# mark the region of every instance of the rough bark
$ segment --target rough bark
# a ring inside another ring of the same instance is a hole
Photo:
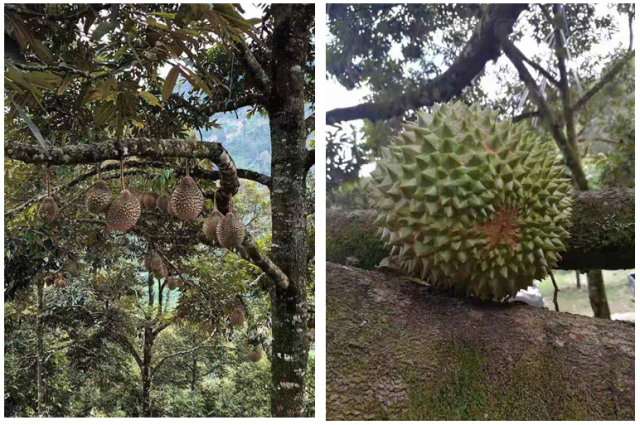
[[[635,379],[635,328],[632,323],[603,320],[521,305],[486,302],[454,296],[408,280],[340,265],[327,263],[327,418],[331,420],[394,419],[503,420],[634,419]]]
[[[142,374],[142,383],[143,413],[144,417],[152,417],[151,402],[152,370],[152,352],[155,336],[150,325],[146,325],[145,330],[143,352],[143,366],[141,370]]]
[[[611,270],[622,269],[631,269],[635,267],[635,192],[631,189],[614,188],[594,191],[580,192],[574,195],[575,203],[573,213],[573,224],[569,230],[571,237],[566,244],[567,251],[562,253],[562,260],[558,265],[559,269],[574,270],[607,269]],[[373,224],[376,214],[371,210],[349,211],[327,210],[327,260],[345,264],[348,256],[357,259],[360,267],[371,269],[389,254],[376,235],[376,228]]]
[[[609,319],[611,318],[610,310],[608,304],[602,271],[598,269],[599,270],[591,270],[587,273],[589,297],[591,306],[594,313],[594,317]]]
[[[527,4],[495,4],[487,6],[483,15],[474,32],[461,54],[443,74],[423,85],[413,88],[409,88],[403,93],[397,97],[388,101],[362,104],[352,107],[330,110],[326,115],[326,121],[328,125],[343,121],[366,119],[373,121],[399,116],[410,110],[433,105],[437,102],[445,102],[460,95],[463,91],[484,68],[487,62],[497,59],[500,55],[500,44],[494,33],[493,28],[499,21],[511,30],[520,14],[527,8]]]
[[[37,412],[39,417],[43,417],[45,413],[44,386],[44,325],[42,315],[45,311],[44,296],[44,282],[41,275],[36,273],[37,316],[36,323],[36,356],[37,368],[36,372],[37,388]]]
[[[304,412],[305,377],[308,357],[308,345],[306,340],[307,298],[305,281],[307,244],[305,196],[306,188],[306,139],[307,133],[304,114],[304,75],[309,29],[314,17],[314,5],[274,4],[271,9],[274,17],[273,58],[271,72],[271,91],[267,108],[270,122],[272,150],[272,260],[288,276],[289,287],[274,286],[271,291],[271,306],[273,339],[271,408],[273,416],[302,416]]]

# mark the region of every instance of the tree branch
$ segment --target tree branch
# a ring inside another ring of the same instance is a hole
[[[192,158],[209,159],[217,165],[220,172],[220,189],[218,193],[218,206],[221,212],[226,212],[229,205],[229,198],[237,193],[239,186],[238,175],[235,165],[221,144],[214,142],[203,142],[175,139],[128,138],[120,140],[109,140],[93,144],[84,144],[61,147],[52,147],[48,153],[36,146],[10,141],[5,141],[4,148],[5,158],[17,160],[30,164],[65,165],[88,164],[134,156],[154,159],[175,158]]]
[[[587,102],[599,91],[606,85],[610,82],[614,80],[615,76],[622,70],[629,60],[635,56],[635,51],[631,51],[617,64],[608,71],[599,81],[599,82],[590,89],[573,107],[572,110],[576,112],[586,105]]]
[[[554,119],[554,116],[533,78],[524,64],[522,52],[509,40],[507,36],[511,30],[508,22],[497,22],[495,29],[496,36],[503,48],[505,54],[512,63],[518,72],[520,78],[525,84],[530,93],[532,98],[538,109],[539,115],[542,119],[543,124],[548,128],[562,153],[566,163],[572,173],[573,177],[579,188],[589,187],[581,163],[580,158],[573,146],[563,133],[562,127],[558,121]]]
[[[526,4],[494,4],[488,6],[476,29],[461,54],[443,74],[425,84],[412,88],[408,88],[406,92],[389,101],[362,104],[352,107],[335,109],[326,113],[327,126],[342,121],[348,121],[360,119],[367,119],[374,121],[400,116],[408,111],[432,105],[437,102],[446,102],[460,94],[484,68],[487,62],[497,59],[500,55],[500,44],[493,31],[496,22],[501,21],[510,31],[521,13],[527,8]]]
[[[235,44],[240,52],[240,58],[247,68],[249,74],[257,83],[258,87],[265,96],[268,96],[271,92],[272,82],[265,71],[250,50],[248,45],[244,41],[240,41]]]
[[[312,150],[307,150],[306,154],[305,167],[305,173],[309,171],[309,170],[315,163],[315,149],[310,149]]]
[[[631,269],[635,268],[635,192],[631,189],[619,189],[592,190],[574,193],[574,206],[571,226],[568,230],[571,236],[565,243],[566,251],[560,253],[562,259],[558,265],[560,269],[573,270],[604,269],[608,270]],[[359,267],[372,269],[384,258],[390,254],[376,234],[378,227],[372,224],[377,216],[374,210],[347,211],[335,210],[327,210],[327,261],[345,263],[347,257],[356,257],[359,262]]]

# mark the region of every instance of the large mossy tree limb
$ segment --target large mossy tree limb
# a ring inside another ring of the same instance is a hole
[[[487,302],[454,296],[400,277],[327,263],[327,419],[332,420],[394,419],[505,420],[634,419],[635,362],[634,357],[635,326],[631,323],[598,319],[521,305]]]
[[[568,229],[571,234],[570,240],[566,243],[567,251],[562,253],[562,261],[558,264],[559,269],[576,270],[607,269],[605,270],[631,269],[635,267],[635,195],[633,190],[614,188],[576,193],[572,227]],[[376,216],[374,210],[343,211],[329,209],[327,213],[327,260],[344,264],[349,256],[358,260],[358,266],[367,269],[372,269],[379,264],[381,260],[389,255],[389,250],[384,248],[376,233],[376,227],[372,224]]]

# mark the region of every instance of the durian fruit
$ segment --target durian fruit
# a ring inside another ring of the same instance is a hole
[[[171,201],[171,198],[169,198],[169,202],[167,210],[168,212],[171,216],[175,216],[176,215],[174,209],[173,210],[173,205]]]
[[[47,287],[51,286],[54,284],[56,277],[54,273],[49,273],[45,276],[44,281],[44,286]]]
[[[105,213],[108,209],[112,199],[112,194],[106,182],[101,179],[101,164],[98,162],[98,179],[95,185],[88,190],[85,196],[85,205],[88,211],[95,214]]]
[[[140,203],[138,199],[132,192],[124,188],[119,197],[112,202],[107,212],[106,219],[107,229],[125,232],[135,225],[139,218],[141,213]]]
[[[188,221],[196,218],[202,210],[204,203],[204,197],[200,189],[194,180],[189,175],[181,178],[180,183],[171,196],[171,204],[176,216],[182,220]]]
[[[88,190],[85,196],[85,205],[88,211],[95,214],[103,213],[107,211],[112,199],[112,193],[106,182],[102,180],[98,180],[95,185]]]
[[[57,205],[52,197],[51,182],[51,172],[50,167],[47,167],[46,181],[48,196],[44,199],[39,208],[38,212],[42,220],[49,224],[53,222],[59,215],[59,210]]]
[[[258,347],[252,347],[252,349],[248,352],[247,357],[249,360],[255,363],[261,360],[263,355],[263,351]]]
[[[203,226],[203,231],[207,237],[215,241],[217,240],[217,226],[220,221],[225,217],[217,208],[217,204],[216,200],[217,196],[217,192],[214,196],[214,210],[211,215],[204,221]]]
[[[49,224],[53,222],[59,215],[59,210],[57,205],[52,197],[48,195],[48,197],[44,199],[39,208],[38,212],[42,220]]]
[[[163,264],[162,257],[155,251],[151,251],[149,254],[149,265],[151,270],[160,270],[163,268]]]
[[[167,287],[168,285],[170,291],[171,290],[178,288],[181,288],[182,284],[181,280],[180,279],[175,277],[170,277],[167,282]]]
[[[235,248],[241,245],[245,237],[245,228],[241,220],[230,210],[224,217],[223,219],[218,222],[216,229],[216,237],[221,247],[228,248]]]
[[[54,282],[55,286],[62,287],[67,287],[68,284],[66,280],[62,277],[58,277]]]
[[[142,205],[143,203],[145,209],[155,209],[157,204],[157,197],[155,193],[151,192],[146,192],[142,197]]]
[[[122,191],[118,198],[113,201],[107,210],[106,219],[107,229],[125,232],[135,225],[139,218],[141,213],[141,209],[140,200],[132,190],[125,189],[123,167],[123,161],[121,158],[120,163],[120,168],[121,174],[120,178]]]
[[[230,316],[230,320],[231,326],[239,326],[244,324],[245,320],[244,310],[240,307],[236,307],[232,312]]]
[[[166,267],[164,266],[163,265],[160,269],[152,271],[155,278],[159,280],[166,277],[168,275],[168,271]]]
[[[158,197],[157,202],[157,208],[166,213],[168,212],[170,202],[170,198],[165,194],[162,194]]]
[[[513,297],[518,291],[547,276],[561,258],[559,252],[566,250],[562,241],[567,240],[572,211],[571,180],[563,177],[563,166],[552,142],[527,128],[526,122],[515,124],[497,119],[497,112],[456,103],[435,105],[432,114],[419,113],[418,123],[407,125],[388,147],[382,148],[382,154],[369,186],[369,195],[378,215],[375,221],[386,247],[392,247],[390,262],[397,258],[403,270],[422,279],[429,278],[435,285],[454,288],[483,299]]]

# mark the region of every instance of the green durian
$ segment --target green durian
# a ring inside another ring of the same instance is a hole
[[[368,188],[370,199],[378,214],[375,222],[386,246],[391,248],[391,257],[386,261],[397,260],[405,272],[444,287],[449,287],[485,299],[502,299],[530,286],[534,280],[544,279],[561,258],[559,252],[564,251],[572,212],[572,181],[563,176],[564,170],[560,155],[552,142],[521,123],[498,120],[497,113],[474,105],[470,107],[460,103],[434,105],[431,114],[420,112],[418,122],[405,125],[405,129],[382,151]]]

